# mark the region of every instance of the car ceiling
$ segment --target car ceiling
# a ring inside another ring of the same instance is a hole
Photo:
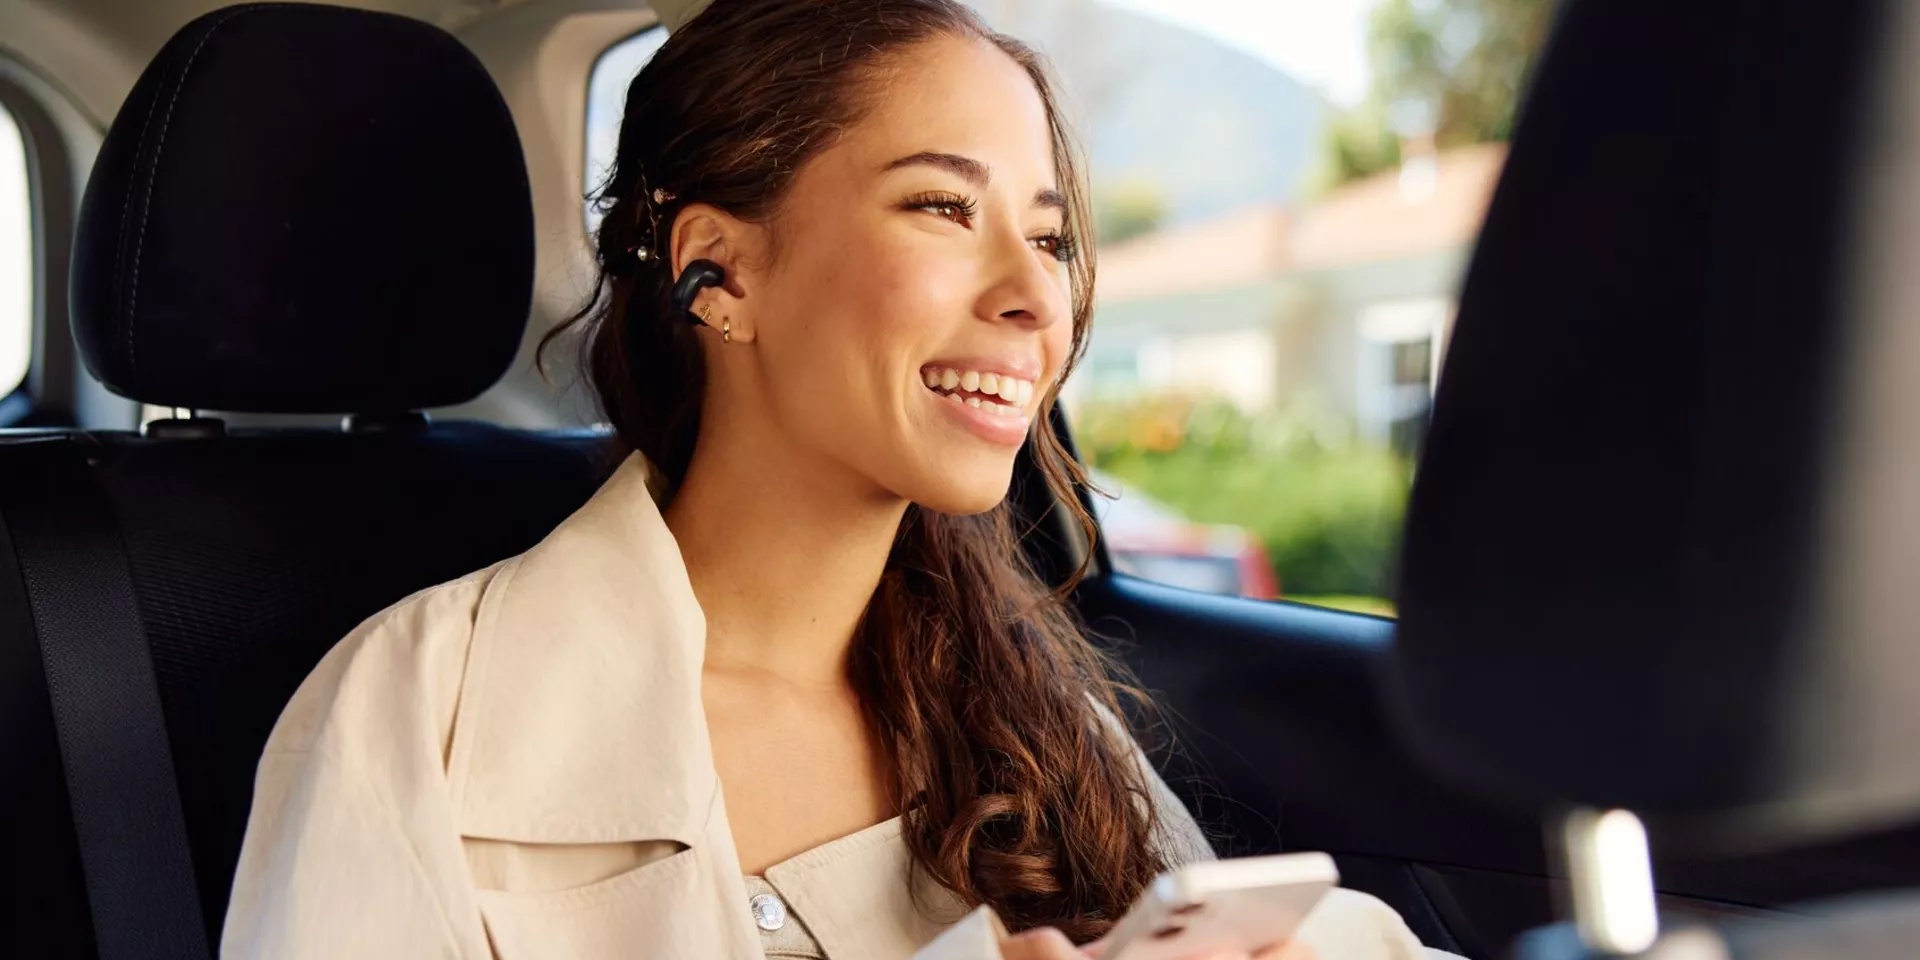
[[[234,4],[234,0],[0,0],[0,50],[21,60],[67,91],[97,125],[104,127],[146,63],[176,30],[199,15]],[[639,0],[611,3],[606,0],[326,0],[331,4],[396,13],[429,22],[456,33],[509,8],[541,7],[568,10],[647,9]],[[686,6],[686,0],[668,0],[662,7]]]
[[[229,0],[42,0],[23,0],[25,5],[50,7],[89,33],[101,37],[117,48],[146,60],[181,25],[206,12],[232,4]],[[330,0],[333,4],[402,14],[453,29],[492,10],[534,0]]]

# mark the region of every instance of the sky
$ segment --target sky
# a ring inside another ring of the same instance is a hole
[[[1333,102],[1350,107],[1364,97],[1368,75],[1365,56],[1366,19],[1377,0],[1099,0],[1105,3],[1160,19],[1253,54],[1307,84],[1318,88]],[[623,91],[628,81],[664,36],[648,32],[614,50],[592,76],[588,105],[589,158],[611,158]],[[589,178],[594,183],[605,172],[598,161]]]
[[[1344,105],[1354,104],[1364,96],[1366,87],[1365,32],[1367,15],[1376,0],[1101,0],[1106,3],[1166,20],[1253,54],[1306,83],[1320,88],[1331,100]]]

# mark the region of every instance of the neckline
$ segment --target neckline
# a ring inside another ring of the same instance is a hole
[[[819,867],[840,859],[850,851],[899,838],[903,819],[898,815],[799,852],[768,866],[756,874],[742,874],[750,879],[766,880],[775,872],[792,872]]]

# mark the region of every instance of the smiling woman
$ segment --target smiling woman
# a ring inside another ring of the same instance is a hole
[[[1083,192],[1038,59],[1015,41],[989,33],[961,5],[934,1],[841,6],[827,35],[818,4],[718,4],[662,46],[631,83],[597,241],[609,295],[580,315],[594,329],[586,362],[616,432],[660,469],[674,494],[666,511],[698,584],[705,538],[735,540],[743,502],[796,506],[789,487],[773,488],[745,464],[790,463],[885,509],[841,529],[878,528],[888,556],[873,556],[878,592],[856,591],[835,620],[857,636],[848,669],[883,766],[874,783],[874,815],[905,805],[905,839],[918,867],[966,901],[991,903],[1013,925],[1063,924],[1083,938],[1097,935],[1166,860],[1151,844],[1133,767],[1083,725],[1087,697],[1116,711],[1109,669],[1023,562],[1005,502],[1015,451],[1028,442],[1065,503],[1078,471],[1043,418],[1086,327],[1087,263],[1076,255]],[[748,870],[796,851],[788,814],[740,803],[733,828]],[[671,299],[672,279],[696,259],[719,263],[727,279],[691,304],[696,324]],[[987,696],[999,708],[968,715],[945,705]],[[1012,765],[990,761],[998,743],[1031,760]],[[855,816],[817,829],[824,840],[860,825]],[[836,56],[794,56],[826,35]],[[705,41],[718,36],[766,38],[715,50]],[[728,633],[723,614],[708,609],[711,635]],[[695,519],[706,510],[727,523],[710,531]],[[1032,809],[1033,827],[1001,808]],[[1064,789],[1085,797],[1070,816]]]
[[[595,498],[528,553],[422,594],[370,620],[329,655],[290,704],[266,751],[224,941],[230,956],[312,956],[307,925],[382,931],[380,941],[330,955],[624,956],[656,943],[658,956],[1066,960],[1109,930],[1159,872],[1213,853],[1121,723],[1124,678],[1027,560],[1007,492],[1023,454],[1089,537],[1076,488],[1085,479],[1048,416],[1087,336],[1093,277],[1083,238],[1091,218],[1073,150],[1040,58],[951,0],[719,0],[667,38],[628,85],[613,159],[597,195],[595,294],[547,343],[573,336],[624,460]],[[1330,898],[1292,947],[1347,944],[1323,960],[1397,960],[1419,949],[1401,920],[1376,901],[1351,893]]]

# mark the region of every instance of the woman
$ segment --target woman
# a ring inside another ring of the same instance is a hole
[[[1064,505],[1080,475],[1045,416],[1086,335],[1091,283],[1085,198],[1044,72],[1027,48],[987,30],[955,0],[721,0],[673,34],[632,84],[598,238],[603,294],[588,306],[590,374],[620,441],[634,452],[593,499],[529,553],[407,599],[363,624],[323,661],[287,708],[264,755],[222,948],[228,957],[594,957],[1065,958],[1104,933],[1159,870],[1211,851],[1120,726],[1110,668],[1022,559],[1006,497],[1016,453],[1026,445]],[[1335,895],[1286,954],[1313,948],[1326,960],[1411,957],[1420,947],[1389,909],[1357,894]]]

